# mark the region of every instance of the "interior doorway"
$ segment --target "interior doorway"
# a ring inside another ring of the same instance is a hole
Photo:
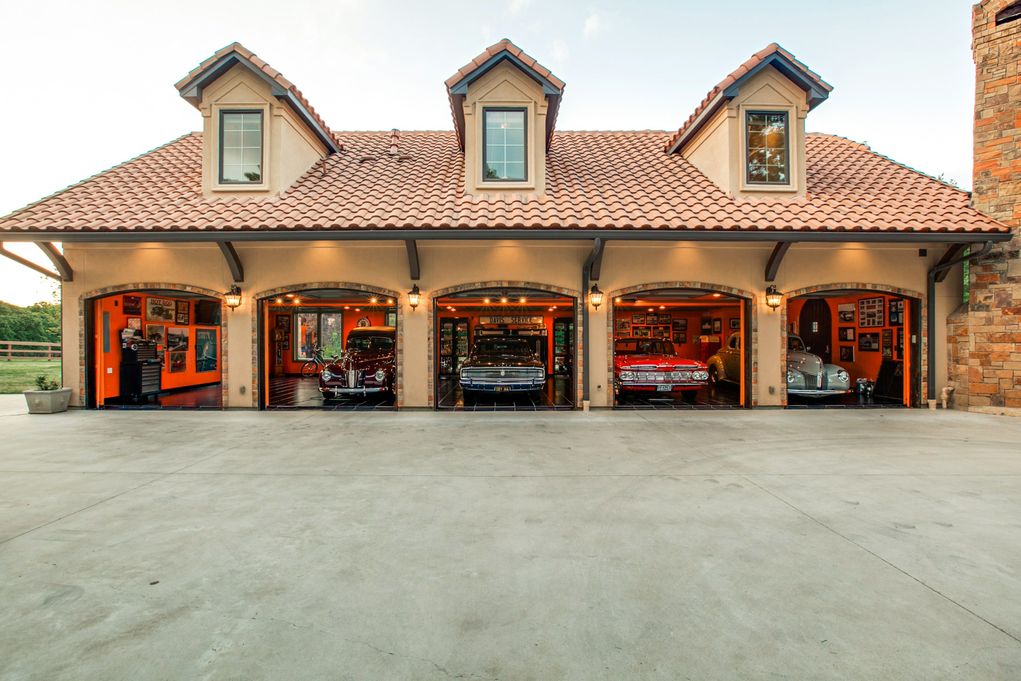
[[[438,409],[459,409],[475,411],[557,409],[575,408],[576,302],[575,298],[541,290],[507,287],[464,291],[434,299],[435,357],[435,404]]]
[[[395,407],[398,387],[397,308],[395,299],[389,295],[360,290],[322,288],[291,291],[259,299],[261,408],[280,409],[389,410]]]

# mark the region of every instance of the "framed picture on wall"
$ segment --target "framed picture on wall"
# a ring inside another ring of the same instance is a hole
[[[145,327],[145,337],[149,340],[159,345],[163,345],[165,342],[165,326],[158,324],[147,324]]]
[[[632,323],[636,325],[644,325],[646,322],[646,316],[643,312],[642,314],[632,314]]]
[[[688,320],[685,318],[678,319],[672,319],[672,327],[674,332],[683,332],[687,331],[688,325]]]
[[[893,358],[893,329],[883,329],[881,333],[881,342],[882,358]]]
[[[874,298],[864,298],[858,301],[858,327],[869,328],[881,327],[885,325],[884,306],[884,300],[881,296]]]
[[[126,320],[126,324],[128,329],[137,330],[142,330],[142,322],[141,317],[128,317]]]
[[[631,323],[625,320],[618,320],[616,326],[616,328],[618,335],[630,335],[631,331]]]
[[[290,315],[283,314],[276,316],[276,321],[275,328],[282,331],[286,333],[290,330]]]
[[[897,358],[902,359],[904,358],[904,332],[903,328],[895,329],[895,350]]]
[[[741,321],[739,317],[729,319],[729,330],[735,331],[740,329]]]
[[[721,333],[723,328],[722,325],[722,318],[714,318],[712,321],[712,332],[717,334]]]
[[[216,370],[218,353],[216,339],[217,334],[215,329],[210,329],[196,328],[195,355],[195,369],[197,373],[214,371]]]
[[[702,334],[707,334],[712,332],[713,326],[712,319],[705,318],[701,320],[700,330]]]
[[[647,328],[635,328],[634,331],[634,337],[650,337],[650,330]]]
[[[186,301],[176,301],[176,323],[186,325],[190,323],[190,303]]]
[[[904,320],[904,300],[892,300],[889,303],[888,310],[889,326],[903,326]]]
[[[176,303],[173,299],[167,299],[150,297],[146,299],[146,317],[148,321],[168,322],[172,323],[175,321]]]
[[[841,362],[854,362],[854,346],[839,346],[839,357]]]
[[[169,352],[169,370],[172,374],[186,371],[186,363],[187,353],[184,351],[176,351],[174,352]]]
[[[682,332],[674,332],[672,340],[675,344],[681,345],[685,344],[687,339],[686,337],[686,333]]]
[[[189,329],[185,328],[172,327],[167,330],[167,345],[170,352],[187,350],[189,346]]]
[[[846,303],[842,304],[838,304],[838,321],[842,323],[853,323],[855,320],[855,307],[854,303]]]
[[[840,341],[845,342],[854,342],[856,338],[856,329],[853,327],[840,327],[838,332],[839,336],[838,337]]]
[[[396,327],[397,323],[397,312],[386,312],[386,318],[385,322],[387,326]]]
[[[880,349],[880,334],[877,332],[870,332],[868,333],[860,333],[858,336],[858,350],[861,352],[878,352]]]
[[[123,298],[123,312],[127,315],[141,315],[142,309],[141,296],[133,295],[125,295]]]

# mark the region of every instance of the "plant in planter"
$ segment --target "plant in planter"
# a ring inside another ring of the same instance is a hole
[[[71,395],[71,388],[62,387],[59,382],[40,375],[35,378],[36,389],[23,391],[30,413],[35,414],[59,413],[67,410]]]

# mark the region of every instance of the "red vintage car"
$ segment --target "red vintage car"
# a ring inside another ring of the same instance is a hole
[[[353,328],[348,334],[343,354],[336,360],[328,363],[319,376],[319,389],[325,400],[354,395],[382,394],[391,398],[394,394],[396,379],[395,344],[395,327],[369,327]]]
[[[618,398],[628,393],[639,394],[656,393],[682,397],[687,403],[694,403],[698,390],[707,387],[709,377],[706,365],[697,360],[678,357],[672,342],[663,339],[639,337],[616,338],[614,350],[614,390]]]

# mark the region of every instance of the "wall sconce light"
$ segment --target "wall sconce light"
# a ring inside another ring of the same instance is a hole
[[[233,310],[240,306],[242,298],[241,289],[236,284],[231,286],[230,290],[224,294],[225,302],[228,307]]]
[[[765,299],[767,306],[774,310],[776,310],[782,303],[783,294],[779,292],[775,285],[770,285],[766,290]]]
[[[593,284],[593,285],[589,292],[589,299],[594,309],[598,309],[603,301],[603,292],[599,289],[597,284]]]
[[[420,298],[421,294],[419,288],[416,283],[408,293],[408,298],[409,304],[413,311],[416,309],[420,302]]]

